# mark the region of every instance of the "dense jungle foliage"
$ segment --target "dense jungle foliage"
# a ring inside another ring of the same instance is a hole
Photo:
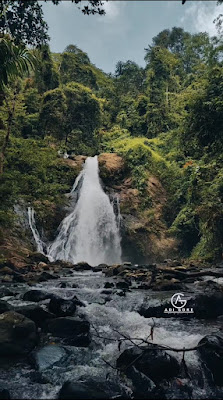
[[[140,191],[142,208],[150,208],[150,200],[145,197],[148,174],[152,173],[159,178],[167,192],[168,200],[165,209],[164,218],[170,233],[180,240],[182,256],[212,261],[222,259],[223,227],[223,165],[222,161],[223,139],[223,85],[222,38],[210,37],[205,33],[191,34],[177,27],[160,32],[145,49],[146,68],[142,68],[132,61],[118,62],[114,75],[108,75],[92,64],[87,54],[75,45],[70,45],[60,54],[51,53],[47,44],[40,46],[33,51],[35,66],[16,75],[12,73],[1,89],[0,108],[0,140],[3,147],[7,133],[9,137],[2,162],[0,202],[0,218],[2,226],[12,226],[15,220],[13,207],[19,199],[27,203],[44,202],[50,204],[63,204],[64,193],[68,192],[74,180],[74,173],[59,155],[65,153],[91,155],[107,152],[116,152],[124,158],[133,178],[135,187]]]

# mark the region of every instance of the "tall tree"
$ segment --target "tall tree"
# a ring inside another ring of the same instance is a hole
[[[29,73],[30,68],[33,68],[35,64],[35,58],[31,52],[26,49],[23,45],[16,46],[10,39],[4,38],[0,40],[0,57],[3,62],[0,66],[0,89],[1,97],[6,99],[5,100],[8,111],[6,134],[5,138],[4,138],[0,153],[0,175],[3,171],[3,166],[5,154],[8,145],[12,127],[16,103],[18,93],[17,84],[15,84],[13,98],[11,106],[7,100],[7,96],[4,96],[4,90],[5,86],[9,84],[9,82],[14,80],[18,77]]]

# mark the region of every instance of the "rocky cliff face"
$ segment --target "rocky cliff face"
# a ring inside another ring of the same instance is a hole
[[[123,256],[124,260],[130,260],[138,263],[145,261],[161,261],[166,258],[170,258],[175,256],[177,252],[177,244],[176,240],[168,234],[168,230],[163,217],[163,210],[166,203],[168,201],[166,192],[161,183],[155,176],[148,174],[146,193],[146,199],[141,197],[139,190],[135,188],[130,171],[122,158],[115,153],[104,153],[99,155],[100,175],[105,186],[105,190],[111,194],[115,192],[119,194],[120,200],[120,207],[122,218],[122,240]],[[142,203],[149,203],[149,205],[142,207]],[[149,202],[145,201],[148,197]]]

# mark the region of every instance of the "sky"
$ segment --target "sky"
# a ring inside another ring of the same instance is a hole
[[[57,7],[50,2],[43,3],[44,16],[49,26],[49,34],[51,38],[50,47],[53,52],[62,52],[68,44],[72,44],[76,45],[88,54],[92,63],[106,72],[114,72],[116,63],[119,61],[133,60],[141,66],[145,66],[144,57],[145,53],[144,49],[151,43],[153,37],[164,29],[176,26],[181,27],[188,31],[193,33],[200,32],[207,32],[211,35],[217,34],[213,20],[221,13],[223,13],[223,5],[217,5],[217,0],[201,1],[187,1],[183,6],[180,0],[173,1],[163,0],[146,1],[136,0],[110,0],[104,4],[106,15],[102,16],[97,15],[91,16],[83,15],[76,5],[68,0],[63,0]]]

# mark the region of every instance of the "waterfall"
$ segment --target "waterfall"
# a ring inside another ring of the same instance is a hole
[[[31,230],[37,247],[37,251],[44,254],[44,249],[45,245],[41,239],[38,231],[36,226],[35,219],[35,212],[33,208],[32,207],[28,207],[28,219],[29,225]]]
[[[78,194],[76,203],[73,209],[69,215],[65,217],[60,226],[58,235],[53,243],[48,246],[48,255],[50,259],[57,260],[65,260],[73,263],[77,263],[83,261],[87,262],[91,265],[95,266],[102,263],[112,264],[121,262],[121,249],[118,222],[108,196],[102,189],[100,182],[97,156],[87,158],[83,169],[76,180],[70,194],[71,197]]]

